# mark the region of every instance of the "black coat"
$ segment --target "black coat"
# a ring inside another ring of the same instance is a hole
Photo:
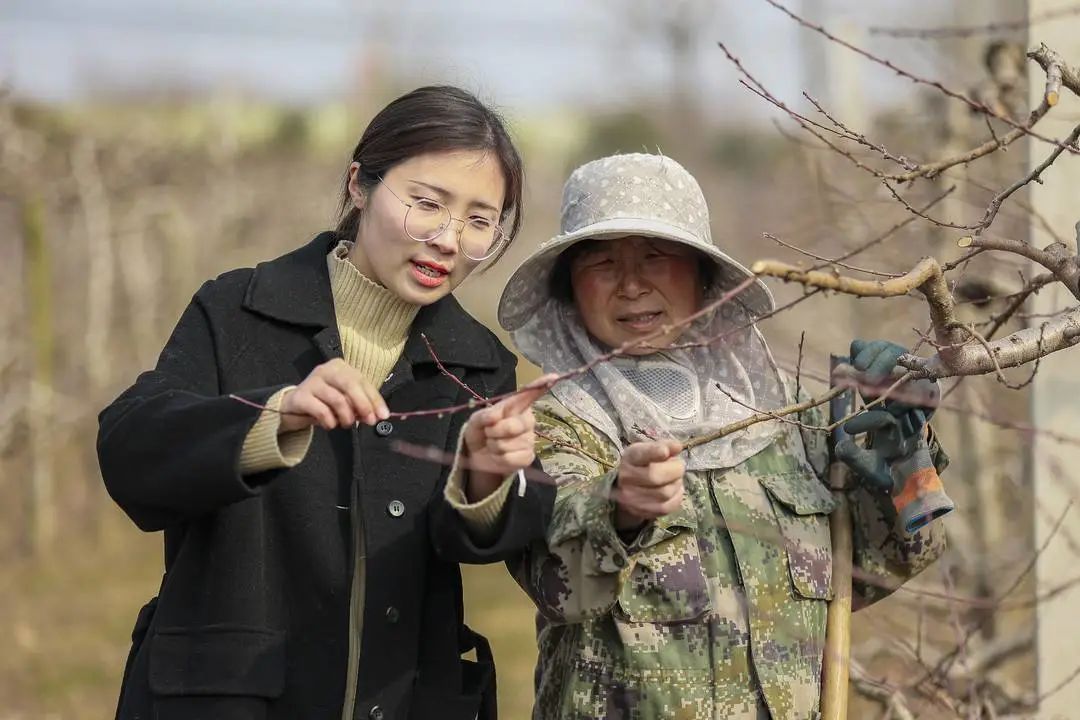
[[[524,496],[511,492],[495,544],[481,548],[471,540],[461,518],[442,498],[448,467],[393,452],[395,439],[452,452],[467,414],[422,417],[347,430],[316,431],[307,456],[298,466],[243,478],[237,469],[243,440],[260,412],[227,396],[232,393],[261,404],[282,386],[300,383],[315,366],[342,353],[325,261],[334,237],[326,232],[304,247],[256,268],[233,271],[203,285],[184,313],[155,366],[100,414],[98,451],[107,491],[143,531],[164,530],[165,571],[158,597],[139,613],[119,704],[118,717],[166,720],[280,718],[312,720],[340,718],[344,699],[349,638],[348,606],[353,562],[352,514],[361,515],[366,549],[366,589],[355,718],[471,718],[492,713],[493,673],[484,641],[463,626],[459,564],[502,561],[545,533],[555,493],[550,485],[530,482]],[[513,389],[515,358],[450,296],[419,310],[401,357],[381,391],[392,412],[441,407],[468,401],[466,391],[438,370],[419,335],[426,334],[448,370],[486,397]],[[460,657],[479,640],[479,664]]]

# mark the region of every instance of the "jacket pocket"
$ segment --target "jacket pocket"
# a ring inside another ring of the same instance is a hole
[[[827,599],[832,598],[832,553],[828,515],[837,505],[832,495],[811,470],[807,469],[762,477],[760,481],[769,494],[787,556],[792,584],[795,594],[806,598]]]
[[[285,637],[283,632],[264,628],[215,625],[216,626],[159,628],[150,640],[149,685],[155,696],[155,717],[159,720],[214,718],[225,720],[255,720],[266,716],[268,700],[282,696],[285,683]]]
[[[669,537],[632,555],[628,568],[621,573],[616,615],[620,619],[637,623],[681,623],[699,619],[709,611],[711,606],[696,533],[688,528],[673,532],[668,529]]]

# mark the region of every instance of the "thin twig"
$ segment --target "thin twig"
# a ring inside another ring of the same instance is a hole
[[[908,216],[902,221],[894,225],[883,233],[861,245],[833,259],[828,260],[827,264],[837,264],[865,251],[887,240],[897,232],[916,220],[918,216]],[[926,212],[957,190],[954,184],[920,208],[920,212]],[[811,270],[820,270],[824,265],[810,267]]]
[[[963,38],[985,34],[1000,34],[1031,27],[1063,17],[1080,14],[1080,4],[1068,7],[1058,8],[1027,18],[1010,21],[995,22],[979,25],[958,25],[929,28],[893,28],[874,26],[869,28],[870,34],[901,38],[932,39],[942,39]]]
[[[1080,125],[1077,125],[1069,135],[1066,141],[1066,145],[1056,147],[1045,160],[1030,173],[1017,181],[997,194],[991,201],[981,221],[976,226],[969,226],[969,229],[975,229],[977,237],[993,223],[1004,201],[1016,191],[1032,182],[1041,182],[1041,174],[1054,163],[1064,150],[1072,148],[1066,146],[1074,146],[1080,136]]]
[[[925,163],[908,172],[888,175],[887,179],[902,183],[906,183],[918,178],[932,179],[938,176],[942,171],[960,165],[966,165],[999,149],[1005,150],[1011,144],[1026,133],[1024,129],[1014,129],[998,139],[994,132],[988,116],[984,116],[987,120],[992,139],[964,153],[930,163]],[[1051,107],[1050,103],[1044,99],[1036,109],[1031,112],[1027,121],[1023,127],[1029,130],[1044,117]]]
[[[803,354],[805,338],[805,329],[800,334],[800,338],[798,346],[798,355],[795,378],[795,399],[799,398],[801,394],[801,377],[803,358]]]
[[[962,102],[975,111],[993,116],[1004,123],[1042,141],[1061,147],[1064,146],[1062,142],[1036,133],[1008,117],[997,112],[984,103],[976,101],[964,94],[951,90],[938,81],[932,81],[915,75],[900,68],[890,61],[879,57],[831,33],[822,26],[809,22],[780,3],[776,0],[763,0],[802,26],[819,34],[831,41],[877,64],[885,67],[912,82],[934,88],[949,97]],[[1074,153],[1080,150],[1064,147]]]
[[[900,277],[902,274],[884,272],[850,265],[840,261],[830,261],[830,259],[819,255],[786,242],[772,234],[767,232],[763,232],[762,236],[799,253],[820,261],[840,267],[858,272],[885,277]]]

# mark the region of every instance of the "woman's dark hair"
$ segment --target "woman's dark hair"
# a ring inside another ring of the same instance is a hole
[[[524,173],[522,161],[501,118],[472,94],[459,88],[450,86],[425,86],[412,91],[391,102],[371,120],[352,154],[352,161],[359,163],[358,184],[364,191],[371,192],[382,177],[396,165],[418,155],[452,151],[491,151],[498,159],[504,176],[505,194],[500,221],[507,235],[507,241],[491,261],[495,261],[504,253],[519,231],[522,222]],[[356,234],[361,212],[353,205],[348,186],[348,171],[344,179],[337,234],[343,239],[352,239]]]
[[[586,239],[572,245],[560,254],[556,260],[549,278],[549,293],[552,298],[569,303],[573,303],[573,292],[571,280],[571,269],[575,259],[596,245],[597,239]],[[698,256],[698,265],[699,279],[705,288],[711,288],[717,278],[717,269],[715,265],[704,253],[696,252]]]

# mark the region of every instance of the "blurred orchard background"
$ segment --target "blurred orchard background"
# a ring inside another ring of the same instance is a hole
[[[458,0],[309,0],[299,4],[278,0],[4,0],[0,10],[0,585],[0,720],[111,718],[136,610],[155,592],[161,576],[161,538],[140,533],[104,494],[94,452],[97,412],[154,360],[182,309],[204,279],[286,253],[335,223],[340,181],[353,146],[371,115],[394,97],[423,83],[458,83],[502,110],[525,157],[528,179],[525,229],[500,264],[469,279],[458,293],[472,313],[492,328],[501,284],[524,254],[557,231],[561,183],[578,163],[615,151],[660,151],[682,162],[700,181],[710,202],[714,238],[739,259],[807,260],[763,232],[829,259],[890,232],[850,263],[902,273],[923,255],[955,260],[960,232],[914,216],[877,182],[744,85],[718,40],[789,109],[829,124],[802,93],[806,91],[843,124],[917,163],[962,152],[1010,129],[926,84],[917,84],[832,42],[761,0]],[[947,556],[904,591],[856,617],[854,717],[1068,717],[1078,701],[1074,651],[1062,649],[1077,625],[1046,604],[1070,602],[1080,527],[1070,510],[1077,416],[1047,424],[1045,408],[1077,396],[1066,364],[1046,362],[1033,381],[1014,391],[988,375],[959,384],[935,423],[955,462],[944,479],[959,508],[947,521],[951,545]],[[935,80],[1022,123],[1041,95],[1045,74],[1023,54],[1043,40],[1080,65],[1080,7],[1034,0],[786,0],[790,10],[920,77]],[[885,337],[913,346],[928,323],[922,299],[858,300],[822,293],[763,325],[778,360],[794,370],[802,341],[801,382],[820,391],[830,352],[844,352],[851,337]],[[502,712],[511,719],[528,716],[535,651],[531,605],[501,567],[466,568],[468,621],[494,641]],[[980,217],[991,195],[1023,175],[1048,149],[1023,138],[1002,151],[904,187],[905,198],[939,218]],[[1020,188],[994,223],[997,234],[1038,244],[1072,239],[1080,211],[1076,158],[1069,152],[1038,186]],[[955,290],[968,321],[994,317],[1033,273],[1018,256],[976,259]],[[1037,322],[1037,303],[1010,317],[1006,330]],[[889,29],[958,27],[972,31],[907,35]],[[1080,116],[1074,97],[1054,110],[1072,125]],[[797,298],[803,289],[772,283],[781,301]],[[1032,373],[1029,367],[1008,374],[1018,386]],[[523,362],[522,380],[537,371]]]

